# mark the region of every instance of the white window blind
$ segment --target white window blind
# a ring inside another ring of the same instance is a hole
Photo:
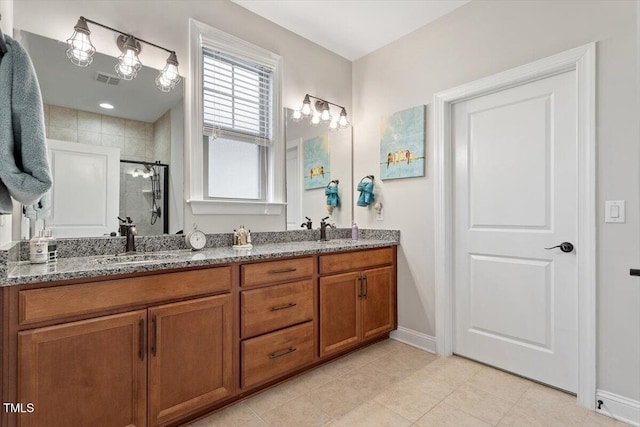
[[[272,143],[273,119],[272,115],[273,101],[273,69],[232,56],[225,53],[207,48],[203,48],[203,134],[208,135],[214,135],[218,133],[248,141],[264,144]]]

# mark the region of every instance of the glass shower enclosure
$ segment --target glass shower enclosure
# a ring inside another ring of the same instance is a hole
[[[119,214],[121,218],[130,217],[136,225],[138,235],[154,235],[167,234],[169,230],[168,204],[169,182],[169,165],[157,162],[149,162],[125,160],[120,160],[120,193]]]

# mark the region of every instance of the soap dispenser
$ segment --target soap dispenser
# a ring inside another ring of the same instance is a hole
[[[46,263],[49,261],[48,239],[44,237],[44,230],[40,230],[39,236],[34,236],[30,241],[30,255],[29,259],[31,263],[37,264]]]

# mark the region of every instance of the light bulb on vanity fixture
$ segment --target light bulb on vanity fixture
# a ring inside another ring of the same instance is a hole
[[[92,62],[96,49],[92,44],[90,38],[91,33],[88,27],[86,19],[81,16],[73,30],[75,30],[72,36],[67,40],[68,48],[66,54],[70,61],[74,64],[81,67],[88,67]]]
[[[336,130],[339,128],[345,128],[349,126],[346,109],[345,107],[328,101],[308,94],[306,94],[303,101],[301,109],[294,109],[291,117],[293,121],[299,121],[304,117],[311,117],[310,121],[312,125],[316,126],[323,122],[327,124],[330,130]],[[340,114],[339,118],[334,114],[331,113],[331,105],[340,109]],[[315,100],[312,108],[311,97]]]
[[[93,56],[96,51],[90,40],[90,31],[87,23],[93,24],[105,29],[118,33],[117,44],[122,53],[119,57],[115,69],[119,77],[125,80],[131,80],[135,78],[142,66],[139,56],[141,49],[141,43],[149,45],[168,52],[169,56],[164,67],[155,80],[156,85],[160,91],[167,92],[172,91],[181,80],[178,69],[178,61],[175,52],[150,42],[141,39],[129,34],[81,16],[76,24],[72,37],[67,40],[68,48],[66,52],[68,58],[73,64],[83,67],[89,66],[93,60]]]
[[[175,52],[171,52],[168,59],[165,67],[156,78],[155,82],[157,87],[164,92],[168,92],[174,89],[175,87],[181,80],[178,71],[178,64],[177,57]]]
[[[142,66],[138,56],[141,50],[140,43],[132,36],[126,36],[120,35],[118,38],[118,46],[122,53],[118,59],[118,62],[115,67],[118,76],[125,80],[133,80],[137,75]]]

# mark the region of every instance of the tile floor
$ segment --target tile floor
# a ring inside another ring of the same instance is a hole
[[[558,391],[459,357],[439,357],[393,340],[386,340],[330,363],[236,404],[195,423],[190,427],[262,427],[267,426],[294,427],[406,427],[448,426],[461,427],[510,426],[524,427],[579,426],[623,426],[624,424],[577,406],[573,396]]]

